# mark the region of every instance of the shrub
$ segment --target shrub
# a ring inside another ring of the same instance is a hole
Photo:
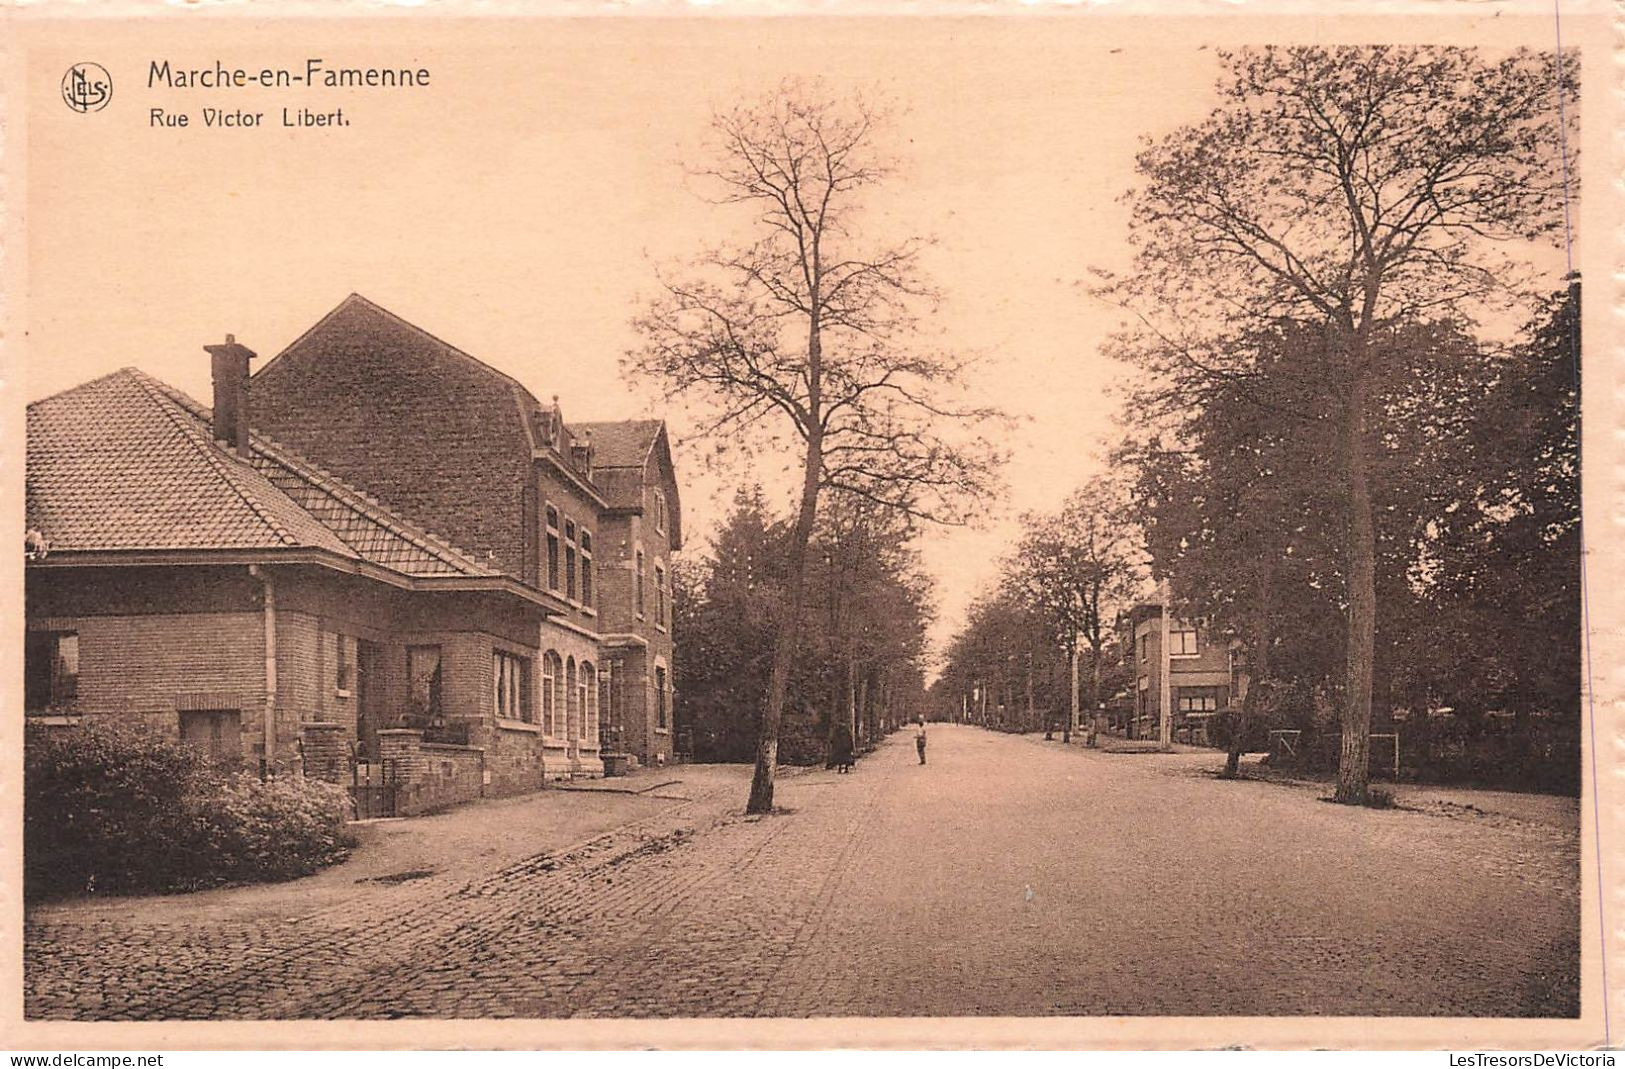
[[[252,775],[214,771],[179,744],[104,717],[72,730],[29,730],[25,774],[25,873],[29,896],[70,893],[192,890],[223,883],[280,880],[308,874],[343,858],[353,843],[344,832],[349,800],[341,787],[293,778],[262,782]]]
[[[174,869],[185,851],[186,801],[202,770],[193,753],[138,729],[106,718],[97,718],[74,730],[28,726],[25,737],[24,849],[26,885],[30,891],[125,890],[150,886],[152,873]]]

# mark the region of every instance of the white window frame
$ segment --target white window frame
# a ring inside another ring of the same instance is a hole
[[[528,684],[533,670],[530,657],[501,648],[494,648],[492,653],[493,713],[495,718],[526,723],[535,723],[535,712]]]
[[[564,542],[565,598],[573,603],[579,604],[580,587],[578,574],[579,562],[578,535],[580,528],[571,516],[565,516],[563,520],[564,526]]]
[[[670,699],[671,687],[669,667],[661,660],[657,660],[653,669],[651,681],[655,692],[656,710],[655,731],[659,734],[670,734],[673,711]],[[663,713],[665,722],[661,723]]]
[[[557,592],[561,590],[562,560],[562,540],[559,511],[552,503],[546,503],[544,511],[544,573],[543,582],[547,589]]]
[[[544,736],[548,738],[556,738],[558,711],[559,688],[563,667],[562,658],[553,650],[549,649],[543,653],[541,670],[542,704],[540,714]]]
[[[596,585],[593,567],[593,532],[582,525],[578,530],[578,556],[580,571],[579,593],[582,606],[587,609],[593,608],[596,592]]]
[[[583,660],[578,667],[578,683],[582,712],[582,729],[580,743],[583,747],[599,748],[598,701],[598,669],[593,662]]]

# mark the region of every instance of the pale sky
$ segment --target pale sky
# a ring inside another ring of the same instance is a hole
[[[1012,537],[1021,510],[1051,508],[1098,467],[1114,401],[1107,389],[1124,372],[1097,354],[1119,315],[1087,299],[1079,285],[1092,267],[1125,267],[1125,211],[1137,141],[1202,117],[1217,67],[1210,44],[1286,38],[1331,41],[1329,21],[1247,19],[1163,21],[1077,17],[990,20],[398,21],[388,30],[348,23],[290,23],[271,33],[260,20],[193,20],[192,26],[82,24],[71,34],[30,34],[24,395],[33,400],[122,366],[136,365],[208,403],[207,345],[230,333],[268,359],[353,290],[524,382],[539,398],[559,394],[568,420],[655,416],[650,394],[622,381],[617,361],[637,340],[629,321],[652,291],[656,270],[735,230],[738,218],[697,199],[682,173],[714,106],[758,96],[789,75],[878,88],[903,107],[888,138],[904,167],[869,215],[876,236],[935,235],[928,270],[945,295],[936,326],[953,347],[983,355],[975,395],[1017,417],[1008,500],[988,503],[980,529],[930,532],[922,546],[941,598],[935,641],[950,636]],[[429,67],[430,87],[404,90],[147,89],[147,64],[302,68],[311,55],[333,66]],[[691,552],[699,550],[732,493],[678,455]],[[88,59],[109,69],[116,89],[106,110],[82,115],[64,107],[56,88],[68,65]],[[1548,43],[1548,20],[1456,19],[1456,35],[1496,47]],[[344,107],[348,128],[282,130],[281,106]],[[1421,20],[1364,29],[1345,20],[1337,34],[1352,40],[1437,37]],[[264,111],[260,129],[204,129],[203,106]],[[190,112],[189,129],[152,129],[149,107]]]

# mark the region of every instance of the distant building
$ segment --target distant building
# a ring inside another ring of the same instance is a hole
[[[1129,726],[1131,737],[1207,743],[1207,725],[1215,714],[1245,697],[1246,677],[1239,669],[1234,643],[1201,625],[1176,618],[1168,612],[1168,597],[1165,586],[1153,598],[1135,606],[1126,617],[1132,641],[1124,646],[1135,682]]]

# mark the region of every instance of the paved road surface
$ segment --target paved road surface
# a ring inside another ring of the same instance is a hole
[[[1219,758],[1108,754],[941,724],[932,728],[929,766],[917,766],[910,736],[899,734],[845,777],[821,771],[786,777],[778,792],[785,814],[746,819],[736,788],[672,806],[572,851],[537,856],[494,872],[449,872],[301,912],[294,883],[285,910],[197,921],[70,905],[33,911],[25,929],[28,1016],[90,1018],[1228,1014],[1571,1016],[1577,1012],[1578,844],[1572,825],[1473,815],[1348,809],[1319,801],[1311,791],[1260,783],[1221,783],[1205,773]]]

